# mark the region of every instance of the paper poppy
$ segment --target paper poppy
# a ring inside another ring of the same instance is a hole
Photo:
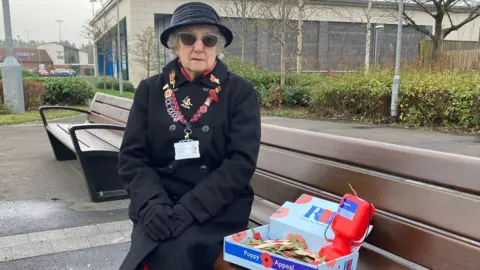
[[[263,253],[261,254],[262,266],[263,266],[267,268],[271,268],[273,265],[273,261],[271,257],[268,253]]]
[[[326,223],[332,219],[333,213],[332,211],[325,209],[323,209],[323,212],[318,215],[318,219],[321,223],[322,222]]]
[[[280,208],[273,214],[272,215],[271,217],[274,218],[279,218],[286,217],[288,215],[289,211],[289,209],[287,208],[282,207]]]
[[[330,268],[331,268],[335,267],[336,263],[336,260],[334,259],[332,260],[331,260],[327,262],[326,261],[326,265]]]
[[[240,242],[247,236],[247,232],[245,231],[241,232],[240,232],[232,235],[232,238],[234,241],[239,243]]]
[[[297,242],[305,245],[305,249],[308,249],[308,245],[306,241],[301,235],[297,234],[287,234],[286,239],[290,241],[291,241],[292,237],[296,237],[295,238]]]
[[[256,232],[253,237],[255,240],[261,240],[262,238],[260,233],[258,232]]]
[[[297,204],[304,204],[309,202],[314,198],[310,195],[306,194],[302,194],[295,202]]]

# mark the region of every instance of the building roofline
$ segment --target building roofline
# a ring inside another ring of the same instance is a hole
[[[330,5],[328,6],[335,5],[339,6],[362,7],[366,7],[368,3],[368,0],[313,0],[315,4],[320,5]],[[372,0],[372,7],[381,8],[390,8],[398,6],[398,1],[392,0]],[[411,10],[415,10],[424,11],[422,7],[414,3],[404,3],[404,8],[407,8]],[[471,10],[467,7],[458,6],[450,9],[456,12],[463,12],[467,13]],[[432,3],[430,6],[430,10],[435,11],[435,7]]]
[[[338,6],[361,7],[366,7],[368,3],[368,0],[313,0],[313,4],[320,6]],[[109,0],[95,15],[95,17],[88,24],[92,25],[95,23],[107,12],[114,8],[117,0]],[[398,5],[398,1],[392,0],[373,0],[372,7],[377,8],[392,8]],[[415,10],[424,11],[422,7],[414,3],[404,3],[404,7],[410,10]],[[455,12],[469,13],[470,9],[467,7],[458,6],[450,9]],[[434,5],[431,5],[431,10],[435,11]],[[123,0],[118,0],[119,3]]]
[[[96,13],[94,18],[90,20],[89,24],[92,25],[101,18],[104,14],[105,13],[111,10],[115,5],[115,3],[117,0],[110,0]],[[118,1],[120,5],[120,2],[123,0],[118,0]]]
[[[37,44],[37,46],[41,45],[52,44],[56,44],[62,46],[68,47],[76,50],[88,53],[86,50],[78,49],[80,48],[75,48],[75,47],[64,44],[57,42],[44,42],[46,43]]]

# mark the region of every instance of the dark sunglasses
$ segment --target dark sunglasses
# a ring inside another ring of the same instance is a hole
[[[194,33],[188,32],[179,32],[178,35],[183,44],[187,46],[191,46],[195,43],[198,38]],[[214,34],[207,34],[203,36],[202,35],[201,39],[203,43],[206,47],[213,47],[217,44],[218,38],[218,36]]]

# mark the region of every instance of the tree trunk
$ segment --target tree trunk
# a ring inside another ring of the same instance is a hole
[[[106,74],[107,62],[107,57],[109,56],[105,56],[105,50],[104,53],[104,62],[103,60],[104,70],[103,68],[104,72],[103,73],[105,78],[104,81],[104,90],[106,90],[107,89],[106,84],[107,86],[106,80],[106,76],[107,72]]]
[[[242,17],[242,24],[241,47],[241,59],[243,63],[244,61],[245,56],[246,38],[247,32],[246,25],[246,21],[247,17],[246,13],[247,3],[242,1],[241,3],[242,11],[241,9]]]
[[[435,28],[434,39],[432,39],[433,46],[432,55],[432,61],[435,62],[440,59],[440,54],[443,41],[443,31],[442,27],[443,15],[438,15],[435,19]]]
[[[280,85],[283,86],[285,85],[286,77],[286,66],[285,51],[285,47],[286,35],[287,27],[286,22],[287,24],[286,15],[286,5],[285,0],[282,0],[281,6],[282,10],[282,19],[281,36],[281,40],[280,44],[281,50],[281,57],[280,61],[281,67],[281,81]]]
[[[246,38],[244,33],[241,37],[241,59],[243,63],[244,61],[245,52],[246,42]]]
[[[369,73],[370,63],[371,35],[371,16],[372,0],[369,0],[368,3],[367,12],[366,19],[367,17],[366,32],[366,39],[365,58],[365,74]]]
[[[301,1],[303,0],[299,0],[299,15],[297,33],[297,73],[303,72],[302,71],[303,66],[302,63],[302,57],[303,39],[303,27],[304,23],[303,16],[303,7]]]
[[[440,39],[435,38],[435,39],[432,40],[433,45],[432,52],[432,61],[435,62],[439,60],[441,51],[442,43],[443,41]]]

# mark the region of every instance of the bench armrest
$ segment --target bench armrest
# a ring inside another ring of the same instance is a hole
[[[100,124],[77,124],[69,127],[69,132],[76,152],[80,154],[81,151],[76,134],[77,129],[78,130],[97,129],[105,129],[114,130],[125,131],[126,126],[120,125]]]
[[[73,107],[63,106],[42,106],[39,108],[39,112],[41,116],[43,124],[46,126],[47,125],[47,121],[44,114],[44,111],[49,110],[68,110],[75,111],[83,113],[90,114],[90,112],[85,110]]]

